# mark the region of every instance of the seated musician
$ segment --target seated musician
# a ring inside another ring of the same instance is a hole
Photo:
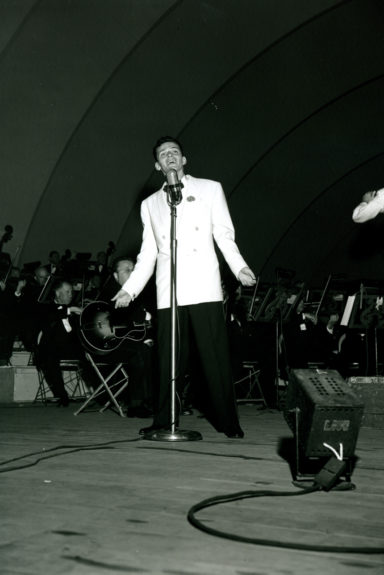
[[[141,302],[141,297],[131,307],[117,310],[111,305],[111,313],[110,318],[113,326],[120,326],[117,331],[119,338],[108,353],[102,355],[102,360],[108,363],[124,363],[129,376],[129,385],[119,398],[126,404],[127,417],[151,417],[153,406],[153,364],[154,360],[151,315]],[[134,261],[127,257],[120,257],[113,262],[113,276],[106,283],[99,296],[100,301],[109,302],[116,292],[117,285],[123,285],[130,275],[134,267]],[[100,347],[102,342],[100,338]]]
[[[39,265],[32,274],[24,272],[22,278],[18,284],[14,294],[17,301],[16,315],[17,323],[17,333],[27,351],[34,351],[37,343],[37,337],[42,328],[41,321],[41,313],[39,301],[50,277],[49,273],[45,266]]]
[[[98,300],[101,292],[102,284],[100,275],[94,272],[87,280],[85,285],[84,292],[84,301],[87,303]]]
[[[13,267],[7,271],[7,279],[3,275],[0,281],[0,366],[10,365],[14,342],[19,332],[18,301],[16,295],[25,283],[20,277],[20,269]],[[1,276],[1,265],[0,267],[0,278]]]
[[[59,399],[58,405],[68,406],[69,398],[66,390],[60,365],[60,359],[84,359],[84,352],[77,335],[77,323],[81,308],[71,305],[73,294],[72,284],[65,280],[60,279],[53,285],[54,297],[53,302],[40,304],[41,323],[42,329],[39,335],[35,359],[37,367],[42,370],[46,381],[52,392],[53,396]]]
[[[326,314],[320,318],[311,305],[306,303],[301,297],[294,311],[290,316],[289,321],[283,326],[284,346],[287,364],[291,368],[308,368],[308,364],[318,364],[325,368],[334,367],[337,358],[335,356],[338,339],[337,338],[338,331],[337,327],[339,320],[339,315],[335,313]]]

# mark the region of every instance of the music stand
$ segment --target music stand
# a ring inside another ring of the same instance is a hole
[[[374,287],[370,288],[361,284],[360,288],[360,292],[348,297],[341,324],[353,328],[357,328],[361,330],[365,330],[367,368],[369,365],[371,357],[370,352],[372,343],[374,355],[373,358],[375,366],[375,377],[379,376],[378,338],[378,330],[384,328],[384,305],[382,292],[379,294],[379,289]],[[371,336],[373,333],[373,343]]]

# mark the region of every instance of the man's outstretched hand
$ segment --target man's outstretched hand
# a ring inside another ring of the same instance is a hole
[[[128,306],[132,300],[132,297],[127,292],[122,289],[110,300],[115,302],[115,308],[117,308],[128,307]]]
[[[238,278],[238,279],[243,286],[251,286],[255,285],[256,281],[256,278],[254,274],[250,268],[246,267],[244,267],[244,269],[243,267],[239,273]]]

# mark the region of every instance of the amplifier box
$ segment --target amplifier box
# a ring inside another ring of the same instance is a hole
[[[364,403],[364,412],[362,422],[363,427],[384,428],[384,378],[381,376],[361,377],[350,377],[347,381],[349,385],[358,398]]]
[[[288,385],[284,415],[288,424],[297,437],[300,446],[307,457],[322,457],[330,455],[330,450],[323,443],[330,445],[339,452],[339,445],[343,444],[343,456],[348,457],[353,456],[363,413],[364,405],[351,388],[336,370],[305,369],[296,369],[291,372],[290,381]]]

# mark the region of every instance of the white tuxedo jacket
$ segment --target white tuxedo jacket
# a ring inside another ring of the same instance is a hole
[[[186,176],[182,180],[184,185],[182,202],[177,206],[176,231],[177,244],[176,287],[177,304],[181,306],[207,302],[219,301],[223,299],[218,260],[214,248],[215,241],[236,278],[241,269],[247,265],[240,253],[235,241],[234,229],[223,190],[220,182]],[[128,280],[122,287],[134,299],[143,289],[156,267],[157,307],[161,309],[170,307],[170,264],[171,260],[170,227],[171,217],[166,192],[162,188],[141,203],[141,216],[143,227],[142,245],[134,270]]]
[[[373,219],[380,213],[384,213],[384,187],[383,189],[378,190],[376,195],[370,202],[366,202],[362,201],[353,211],[352,218],[354,222],[359,223],[363,223],[369,220]]]

